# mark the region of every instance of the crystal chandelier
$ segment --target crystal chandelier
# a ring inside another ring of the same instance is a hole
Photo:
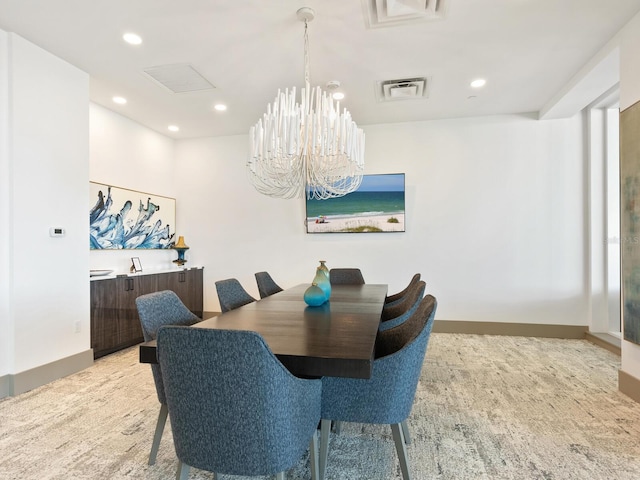
[[[298,20],[304,21],[304,73],[305,87],[301,89],[300,104],[296,100],[296,88],[286,89],[284,93],[279,90],[273,103],[267,106],[267,113],[249,130],[250,148],[248,167],[250,181],[260,193],[277,198],[301,198],[305,192],[308,199],[324,199],[343,196],[356,190],[360,185],[364,168],[364,132],[355,124],[346,108],[341,113],[339,101],[334,104],[332,96],[318,87],[311,89],[309,77],[309,45],[307,27],[315,14],[311,8],[305,7],[297,11]]]

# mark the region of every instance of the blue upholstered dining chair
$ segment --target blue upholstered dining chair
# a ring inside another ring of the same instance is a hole
[[[173,291],[166,290],[136,297],[136,304],[145,341],[155,340],[159,327],[167,325],[191,325],[201,320],[187,308]],[[158,399],[161,406],[157,421],[156,427],[149,458],[149,465],[153,465],[156,460],[157,453],[164,429],[168,412],[164,390],[163,379],[159,365],[153,363],[151,367]]]
[[[418,307],[423,296],[426,286],[425,282],[418,281],[407,294],[402,297],[396,302],[384,305],[381,317],[381,322],[379,327],[379,331],[383,331],[394,327],[402,323],[412,316]],[[405,422],[401,423],[405,433],[405,439],[408,445],[411,442],[408,428]],[[335,431],[338,435],[341,432],[342,422],[335,419],[334,424]]]
[[[379,333],[376,345],[376,354],[370,379],[359,379],[335,377],[322,377],[322,396],[320,462],[320,473],[323,478],[327,467],[329,433],[332,420],[376,424],[390,424],[404,480],[410,480],[406,447],[402,425],[409,416],[412,406],[434,320],[437,303],[433,296],[427,294],[412,317],[399,326]]]
[[[268,272],[264,271],[255,273],[256,281],[261,299],[282,291],[283,290],[273,279]]]
[[[218,297],[221,309],[223,313],[256,301],[242,286],[237,279],[232,278],[215,282]]]
[[[416,311],[422,300],[426,287],[425,281],[418,281],[399,301],[386,305],[383,310],[379,327],[379,332],[391,329],[401,324],[410,318]],[[407,445],[411,443],[411,436],[406,422],[401,422],[404,434],[404,438]],[[342,421],[334,420],[335,433],[340,434],[342,426]]]
[[[320,419],[321,381],[297,378],[290,373],[273,354],[261,336],[257,332],[177,327],[163,327],[158,334],[158,356],[163,375],[176,453],[179,460],[177,479],[187,479],[190,466],[220,474],[253,476],[277,474],[277,479],[285,480],[284,472],[296,464],[310,445],[310,465],[313,479],[318,478],[317,447],[317,427]]]
[[[385,300],[385,305],[391,306],[399,301],[417,284],[421,277],[420,273],[413,274],[414,275],[409,283],[403,290],[391,295],[388,295]]]
[[[379,331],[384,331],[399,325],[412,316],[420,304],[424,294],[426,286],[425,281],[417,281],[400,301],[384,308],[381,322],[379,327]]]
[[[360,269],[356,268],[334,268],[329,270],[329,277],[331,285],[355,285],[366,284],[364,279]]]

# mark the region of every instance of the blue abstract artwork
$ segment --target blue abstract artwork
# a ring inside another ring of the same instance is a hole
[[[91,208],[89,213],[90,227],[90,249],[94,250],[105,249],[168,249],[173,245],[175,233],[175,199],[116,187],[107,185],[90,182]]]

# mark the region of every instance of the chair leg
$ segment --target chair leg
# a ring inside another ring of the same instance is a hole
[[[341,426],[342,422],[340,421],[335,421],[334,424],[334,429],[336,434],[339,435],[340,435],[341,431]]]
[[[161,408],[158,417],[155,431],[150,454],[148,464],[151,465],[155,464],[158,451],[163,432],[165,425],[168,413],[168,408],[166,404],[161,404]]]
[[[391,427],[395,445],[401,469],[403,478],[403,480],[410,480],[410,476],[408,467],[408,463],[406,447],[405,441],[402,430],[401,424],[392,424]]]
[[[324,479],[327,464],[328,456],[328,445],[329,435],[331,428],[331,420],[321,419],[321,432],[319,468],[320,478],[321,480]]]
[[[311,476],[312,480],[320,480],[320,476],[318,456],[318,441],[317,432],[318,431],[314,430],[311,440],[309,450],[310,448],[310,462]]]
[[[401,424],[404,438],[406,446],[411,444],[411,438],[407,422],[406,418]]]
[[[179,460],[178,463],[177,473],[176,476],[176,480],[186,480],[188,479],[190,467],[186,464]]]

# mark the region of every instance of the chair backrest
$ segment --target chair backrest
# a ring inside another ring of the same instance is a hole
[[[424,281],[419,281],[414,286],[410,292],[409,291],[397,305],[402,308],[396,308],[396,304],[388,308],[383,308],[383,312],[379,330],[382,331],[395,327],[401,324],[411,317],[417,309],[420,304],[426,289],[426,285]],[[393,317],[389,315],[397,315]]]
[[[159,360],[165,379],[165,385],[176,453],[180,460],[190,466],[224,474],[237,475],[267,475],[287,470],[297,462],[306,450],[320,418],[321,381],[295,378],[275,357],[260,335],[255,332],[175,327],[163,327],[158,334],[158,350]]]
[[[187,308],[174,291],[169,290],[165,290],[139,296],[135,300],[140,320],[145,342],[156,339],[158,329],[162,326],[169,325],[191,325],[201,320],[201,319]]]
[[[233,278],[215,282],[216,289],[220,304],[221,310],[223,313],[256,301],[242,286],[237,279]]]
[[[427,295],[418,301],[418,305],[413,314],[404,322],[395,327],[378,333],[376,340],[376,350],[375,354],[376,358],[381,358],[399,351],[416,338],[424,328],[432,315],[435,311],[436,305],[435,297],[431,295]]]
[[[334,268],[330,270],[329,275],[330,283],[333,285],[357,285],[366,284],[362,274],[360,269],[356,268]]]
[[[427,284],[423,281],[418,281],[407,294],[406,294],[398,301],[394,303],[384,305],[382,312],[381,319],[384,322],[399,317],[410,309],[415,303],[418,297],[422,298]]]
[[[421,275],[420,273],[415,273],[408,285],[401,291],[386,297],[385,302],[386,305],[392,304],[400,300],[420,281]]]
[[[277,285],[268,272],[256,272],[255,277],[261,299],[279,292],[284,290],[278,285]]]
[[[168,325],[191,325],[202,320],[190,311],[182,302],[175,292],[168,290],[138,296],[135,301],[145,341],[150,341],[156,339],[159,328]],[[161,404],[166,404],[162,374],[157,364],[152,364],[151,367],[158,399]]]

